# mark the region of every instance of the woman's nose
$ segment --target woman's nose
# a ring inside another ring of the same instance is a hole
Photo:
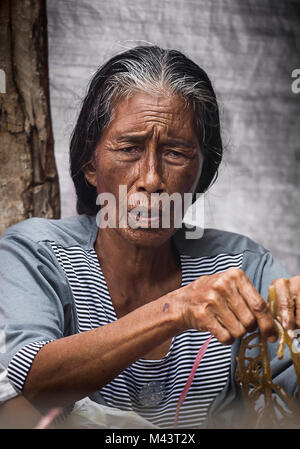
[[[162,193],[166,191],[166,186],[162,178],[162,172],[158,158],[158,156],[153,154],[148,156],[142,161],[141,161],[139,177],[137,181],[136,189],[140,192],[144,192],[149,194],[154,193]]]

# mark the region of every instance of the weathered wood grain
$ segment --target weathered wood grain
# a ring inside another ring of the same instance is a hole
[[[0,66],[6,74],[6,93],[0,93],[0,229],[0,233],[13,224],[33,216],[52,218],[59,218],[60,210],[58,180],[54,156],[54,144],[51,123],[49,101],[48,70],[47,26],[45,1],[33,0],[20,1],[16,0],[2,0],[0,4]]]

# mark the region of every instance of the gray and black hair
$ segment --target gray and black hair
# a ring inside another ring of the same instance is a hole
[[[220,128],[219,111],[215,93],[206,72],[179,51],[163,49],[157,46],[138,46],[115,56],[97,70],[91,81],[74,129],[71,137],[70,148],[70,168],[77,195],[77,213],[82,214],[95,215],[99,207],[96,205],[97,189],[86,181],[83,169],[91,160],[96,146],[101,138],[103,131],[113,117],[114,106],[122,98],[140,91],[162,96],[172,94],[180,95],[185,101],[186,105],[193,108],[195,115],[195,121],[204,162],[198,192],[204,192],[216,179],[223,152]]]

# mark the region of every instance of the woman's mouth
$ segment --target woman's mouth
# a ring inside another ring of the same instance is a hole
[[[140,206],[138,206],[128,211],[129,224],[134,223],[132,224],[137,225],[133,227],[151,227],[155,228],[159,227],[160,218],[161,216],[161,212],[159,209],[153,208],[148,208],[150,209]]]

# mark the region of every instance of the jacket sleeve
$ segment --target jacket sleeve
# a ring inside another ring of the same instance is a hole
[[[72,300],[70,290],[66,278],[46,242],[38,243],[20,234],[5,234],[0,240],[0,311],[4,325],[5,341],[5,348],[0,357],[1,362],[7,369],[9,379],[18,391],[22,390],[28,373],[35,356],[42,347],[49,342],[63,337],[72,332],[72,309],[71,304]]]

